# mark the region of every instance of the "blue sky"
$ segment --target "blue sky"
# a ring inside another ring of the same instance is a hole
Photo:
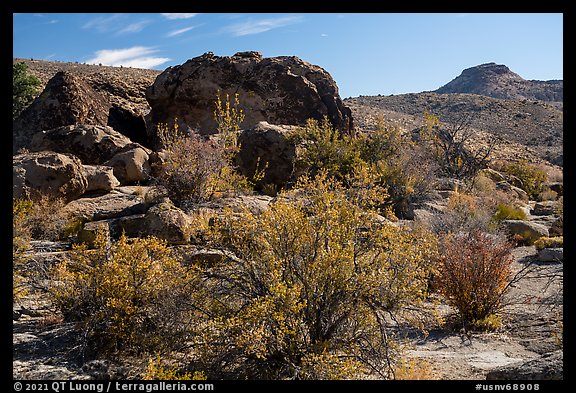
[[[326,69],[336,81],[342,98],[363,95],[385,95],[434,90],[458,76],[463,69],[488,62],[504,64],[523,78],[540,80],[563,79],[563,15],[559,13],[295,13],[250,14],[244,13],[134,13],[101,14],[91,13],[18,13],[13,15],[13,57],[59,61],[129,66],[162,70],[209,51],[221,56],[228,56],[240,51],[256,50],[266,57],[293,55]]]

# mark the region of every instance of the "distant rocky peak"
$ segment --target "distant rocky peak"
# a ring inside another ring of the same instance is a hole
[[[462,75],[466,75],[478,73],[493,74],[502,75],[500,74],[511,73],[515,75],[506,65],[497,64],[493,62],[489,62],[491,63],[486,63],[476,66],[465,69],[462,73]]]
[[[525,99],[546,101],[553,102],[559,102],[563,101],[563,81],[540,81],[526,80],[512,71],[505,65],[498,64],[491,62],[464,69],[460,75],[434,92],[442,94],[459,93],[477,94],[495,98],[508,99]]]

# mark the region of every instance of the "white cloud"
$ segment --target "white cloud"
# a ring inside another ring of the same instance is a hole
[[[105,32],[112,30],[116,27],[116,22],[121,16],[121,14],[115,14],[108,17],[102,17],[104,16],[94,18],[87,22],[82,26],[85,29],[97,29],[98,31]]]
[[[129,33],[134,33],[139,32],[144,29],[144,27],[150,23],[151,22],[147,20],[143,20],[143,21],[132,23],[118,31],[118,34]]]
[[[172,20],[177,19],[189,19],[199,14],[197,13],[161,13],[161,15],[168,19]]]
[[[297,23],[298,23],[303,19],[300,17],[283,17],[281,18],[275,18],[258,20],[254,21],[252,20],[228,26],[226,30],[237,36],[241,36],[258,34],[277,28]]]
[[[95,53],[96,56],[86,61],[88,64],[100,64],[112,66],[121,66],[149,69],[171,60],[170,58],[149,56],[159,51],[150,47],[138,46],[129,48],[121,49],[106,49],[100,50]]]
[[[165,36],[167,37],[171,37],[182,34],[195,28],[199,26],[189,26],[191,27],[181,28],[183,29],[174,30],[170,32]]]
[[[159,65],[171,60],[170,58],[154,57],[140,57],[132,59],[123,61],[120,65],[127,67],[141,68],[146,69],[151,69]]]
[[[322,32],[321,37],[328,37],[328,34],[323,33]]]

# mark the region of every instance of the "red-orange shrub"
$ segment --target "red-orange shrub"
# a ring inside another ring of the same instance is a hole
[[[512,260],[510,244],[493,235],[477,231],[472,232],[451,234],[445,237],[440,251],[438,275],[435,279],[435,285],[439,292],[445,296],[449,304],[457,309],[463,320],[469,326],[476,327],[483,325],[486,320],[501,311],[503,304],[503,298],[509,287]]]

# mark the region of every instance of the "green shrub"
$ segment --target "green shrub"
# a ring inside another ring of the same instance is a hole
[[[520,160],[520,161],[507,164],[504,168],[505,172],[517,177],[522,182],[521,187],[529,196],[533,200],[537,199],[539,194],[543,189],[543,183],[547,181],[547,175],[545,171],[537,166],[529,163],[525,160]]]
[[[236,92],[233,103],[230,102],[230,98],[228,92],[225,96],[225,102],[222,102],[220,95],[220,91],[218,91],[215,103],[214,118],[218,125],[218,133],[224,148],[234,150],[238,148],[237,143],[238,132],[240,131],[240,124],[244,121],[245,115],[243,111],[240,107],[239,96]]]
[[[398,155],[400,149],[405,148],[405,143],[402,137],[400,130],[397,126],[393,126],[386,123],[383,117],[378,117],[376,121],[376,127],[374,131],[368,133],[360,134],[357,144],[361,159],[369,163],[376,163],[382,161],[387,161]]]
[[[327,117],[324,117],[323,121],[319,122],[314,119],[308,119],[305,127],[301,127],[291,134],[290,138],[298,147],[299,151],[295,165],[295,171],[298,176],[306,175],[313,177],[317,175],[321,170],[327,171],[330,176],[342,181],[353,173],[355,168],[361,163],[360,154],[352,136],[342,134],[336,129],[331,124]]]
[[[381,190],[380,197],[377,197],[378,192],[372,192],[375,199],[371,207],[378,206],[383,214],[388,215],[392,212],[399,217],[404,217],[407,213],[408,206],[413,200],[423,196],[431,189],[431,176],[433,168],[425,159],[421,151],[404,139],[397,127],[387,125],[383,120],[379,119],[375,130],[369,133],[362,133],[355,136],[341,134],[331,126],[326,117],[321,124],[314,120],[309,120],[306,127],[299,129],[290,136],[298,148],[295,174],[315,177],[321,171],[327,171],[328,175],[340,181],[347,187],[352,189],[361,184],[361,189]]]
[[[497,221],[508,220],[526,220],[527,216],[524,210],[509,205],[504,203],[499,203],[496,208],[496,211],[493,218]]]
[[[534,246],[536,247],[537,251],[540,251],[545,248],[559,248],[563,247],[563,236],[559,236],[555,237],[543,237],[539,239],[534,242]]]
[[[466,327],[485,329],[490,326],[497,326],[496,320],[493,316],[498,314],[504,306],[503,299],[508,290],[511,277],[511,264],[513,260],[511,253],[511,245],[491,235],[478,231],[467,233],[459,233],[447,235],[441,243],[439,254],[439,271],[434,280],[435,287],[447,300],[448,304],[457,309]]]
[[[28,75],[27,71],[28,67],[24,62],[13,63],[13,119],[15,119],[33,100],[38,94],[41,83],[39,79],[32,75]]]

